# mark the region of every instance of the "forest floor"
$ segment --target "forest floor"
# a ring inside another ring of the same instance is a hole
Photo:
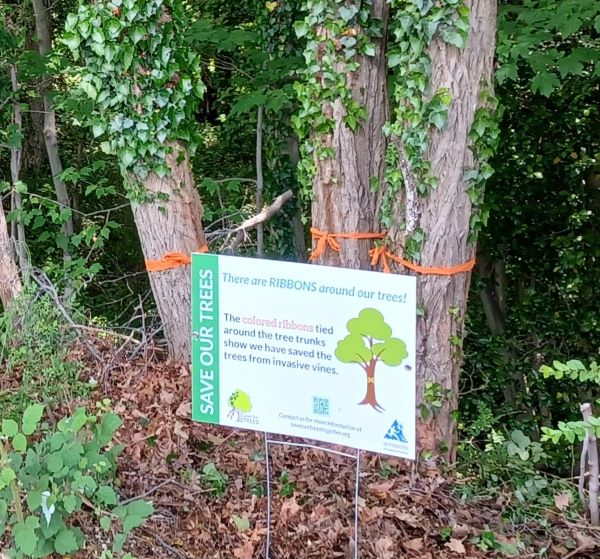
[[[152,354],[119,361],[106,349],[106,364],[90,364],[85,373],[101,381],[92,401],[83,403],[93,409],[96,401],[109,397],[113,408],[125,422],[116,439],[126,447],[119,460],[120,496],[123,500],[141,496],[154,502],[155,513],[134,535],[127,545],[137,558],[222,559],[259,559],[265,557],[267,499],[265,495],[266,469],[263,434],[191,422],[191,376],[187,366],[166,362]],[[361,559],[444,559],[493,557],[600,558],[600,533],[587,525],[584,520],[568,522],[557,509],[548,509],[544,519],[516,524],[505,520],[507,499],[461,501],[458,496],[466,480],[455,476],[419,475],[408,462],[365,452],[361,453],[359,550]],[[318,450],[275,445],[270,452],[272,504],[271,559],[353,559],[355,461]],[[93,515],[81,514],[78,520],[87,537],[87,548],[74,556],[78,559],[100,558],[103,536]],[[83,402],[65,399],[63,412],[71,411]]]

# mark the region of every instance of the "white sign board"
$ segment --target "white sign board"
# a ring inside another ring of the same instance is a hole
[[[415,377],[416,281],[414,277],[312,265],[206,254],[194,254],[192,260],[192,281],[193,375],[192,420],[312,439],[411,459],[415,458]]]

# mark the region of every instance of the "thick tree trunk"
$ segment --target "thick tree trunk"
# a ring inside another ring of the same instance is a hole
[[[43,79],[46,84],[42,90],[42,94],[44,110],[44,121],[43,132],[45,144],[54,184],[57,200],[62,209],[71,207],[66,184],[60,177],[63,171],[59,148],[55,112],[47,83],[50,77],[44,75]],[[46,56],[51,49],[50,23],[47,9],[44,0],[32,0],[35,14],[36,26],[36,32],[39,44],[39,51],[42,56]],[[73,221],[72,216],[67,219],[63,227],[63,232],[68,240],[74,233]],[[65,261],[70,260],[70,253],[66,248],[64,252]]]
[[[0,202],[0,300],[5,311],[11,302],[18,294],[22,287],[17,266],[13,258],[13,252],[3,208]]]
[[[474,257],[475,246],[468,242],[470,218],[472,207],[466,192],[468,186],[464,178],[464,170],[477,165],[469,148],[469,134],[479,102],[479,96],[483,88],[491,88],[495,40],[496,0],[465,0],[470,10],[470,27],[468,43],[464,49],[459,49],[438,39],[433,41],[429,48],[432,64],[431,93],[447,87],[452,96],[447,125],[440,131],[431,132],[427,156],[431,163],[431,173],[439,179],[439,185],[426,198],[409,191],[414,181],[407,173],[407,162],[401,161],[407,187],[403,195],[405,214],[398,219],[405,225],[389,232],[400,248],[407,234],[419,228],[424,231],[426,240],[421,251],[421,264],[430,267],[447,267],[468,261]],[[456,433],[452,412],[457,409],[458,382],[462,359],[462,347],[455,342],[462,340],[470,273],[462,273],[450,276],[422,275],[419,281],[419,299],[424,309],[424,316],[418,320],[417,338],[417,401],[422,403],[426,381],[439,385],[442,395],[448,394],[441,409],[429,422],[420,422],[418,430],[420,448],[452,460],[455,456]]]
[[[171,170],[170,176],[162,179],[152,173],[143,184],[150,194],[168,194],[168,200],[139,204],[132,204],[134,217],[143,251],[146,260],[160,260],[167,252],[178,252],[188,255],[200,249],[206,243],[202,225],[203,208],[192,177],[188,155],[184,146],[172,143],[173,151],[167,157],[166,162]],[[150,282],[169,348],[170,356],[187,362],[190,358],[191,334],[191,300],[191,282],[189,266],[183,266],[168,270],[150,273]]]
[[[347,76],[347,85],[356,101],[367,110],[367,118],[355,133],[342,122],[347,112],[339,99],[323,106],[323,112],[332,114],[335,121],[334,133],[320,139],[323,145],[333,150],[333,157],[322,159],[316,154],[314,160],[317,170],[313,183],[312,224],[319,230],[330,233],[378,232],[378,196],[371,190],[371,177],[376,177],[381,184],[384,175],[386,142],[382,130],[388,116],[387,87],[387,64],[385,56],[384,40],[376,40],[375,56],[369,57],[359,57],[360,68]],[[328,250],[317,260],[322,264],[367,270],[371,266],[368,253],[373,241],[357,240],[343,240],[338,253]],[[372,9],[374,18],[382,19],[384,30],[387,24],[388,6],[386,0],[374,0]]]

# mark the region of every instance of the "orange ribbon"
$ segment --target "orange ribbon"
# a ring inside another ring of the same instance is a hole
[[[314,240],[316,241],[316,246],[309,259],[310,260],[315,260],[324,253],[327,246],[336,252],[339,252],[340,246],[338,239],[352,239],[357,240],[380,239],[385,239],[386,233],[329,233],[321,231],[317,228],[311,227],[310,231]]]
[[[148,272],[159,272],[191,264],[191,258],[190,256],[180,252],[170,252],[164,254],[162,258],[158,260],[146,260],[145,262],[146,268]],[[209,249],[208,245],[204,244],[199,250],[200,253],[207,253]]]
[[[386,250],[384,246],[379,246],[369,251],[369,256],[371,256],[371,265],[376,266],[379,262],[382,265],[384,273],[390,273],[391,271],[388,260],[389,259],[406,268],[416,272],[422,275],[435,275],[450,276],[465,272],[471,271],[475,265],[476,260],[474,258],[464,263],[449,267],[426,267],[418,265],[398,256],[392,254]]]

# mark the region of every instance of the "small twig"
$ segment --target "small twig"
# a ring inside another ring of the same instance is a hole
[[[590,548],[590,544],[585,544],[581,545],[577,548],[569,553],[565,555],[564,555],[562,559],[568,559],[572,557],[576,557],[580,552],[586,551]]]
[[[174,547],[166,543],[156,532],[151,532],[148,528],[143,528],[144,532],[150,536],[155,538],[156,541],[167,551],[173,554],[177,557],[181,559],[190,559],[186,554]]]
[[[128,341],[137,345],[142,343],[138,340],[132,337],[131,333],[129,336],[112,331],[103,329],[102,328],[94,327],[78,324],[67,324],[62,326],[64,328],[79,329],[88,331],[93,333],[104,334],[108,336],[114,337]]]
[[[125,500],[121,501],[120,505],[123,506],[127,504],[136,500],[143,499],[148,496],[154,493],[160,489],[165,486],[173,483],[176,481],[174,477],[164,480],[164,481],[153,487],[144,493],[138,496],[129,498]]]

